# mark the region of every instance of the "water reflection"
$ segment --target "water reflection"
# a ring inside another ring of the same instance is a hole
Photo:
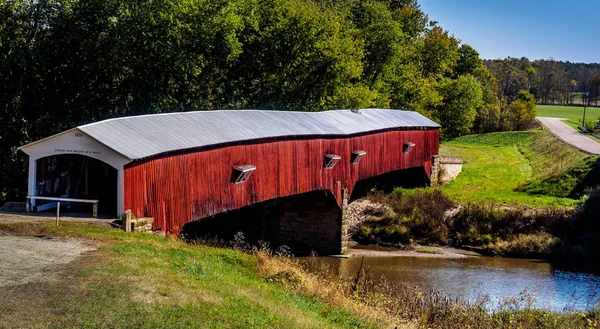
[[[364,267],[373,278],[382,278],[391,282],[399,282],[424,289],[438,290],[453,297],[458,297],[471,301],[486,295],[490,297],[493,305],[497,305],[502,297],[516,297],[525,290],[535,293],[537,307],[558,310],[572,309],[583,310],[595,305],[598,297],[596,292],[600,290],[600,277],[598,272],[582,271],[557,267],[547,262],[538,260],[479,257],[456,259],[417,257],[364,257]],[[302,259],[312,271],[320,271],[328,269],[340,275],[349,277],[355,275],[361,265],[362,257],[352,257],[347,259],[314,257]]]

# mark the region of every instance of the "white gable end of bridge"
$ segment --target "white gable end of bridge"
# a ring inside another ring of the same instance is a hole
[[[77,128],[75,128],[24,146],[20,149],[29,156],[28,195],[32,196],[36,195],[36,184],[37,160],[45,157],[57,155],[76,154],[93,158],[101,161],[111,166],[117,170],[117,213],[120,214],[124,212],[124,166],[131,161],[131,160],[107,147],[103,145]],[[32,205],[35,205],[35,200],[32,200]]]

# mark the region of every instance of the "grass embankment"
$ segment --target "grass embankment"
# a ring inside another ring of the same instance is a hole
[[[84,224],[63,222],[56,228],[52,223],[0,225],[0,233],[33,236],[46,236],[83,239],[100,245],[100,249],[70,268],[62,282],[46,282],[15,287],[3,292],[0,286],[0,294],[22,304],[12,310],[3,310],[0,327],[113,328],[326,328],[371,328],[389,325],[386,316],[378,313],[374,308],[351,301],[341,294],[305,280],[302,288],[295,292],[270,282],[277,281],[277,262],[236,251],[189,244],[179,240],[144,234],[128,234],[113,229]]]
[[[349,281],[329,273],[314,275],[304,270],[291,258],[275,257],[264,251],[256,251],[250,254],[234,250],[187,244],[177,239],[157,237],[140,233],[127,233],[80,223],[63,223],[57,228],[50,223],[0,225],[0,233],[30,236],[47,236],[91,241],[101,246],[100,250],[63,269],[68,280],[25,285],[9,288],[6,294],[0,286],[0,292],[20,304],[11,310],[3,310],[0,327],[113,328],[386,328],[394,327],[445,328],[593,328],[597,325],[598,311],[560,313],[533,309],[528,297],[507,299],[499,310],[488,312],[484,302],[472,304],[451,300],[437,292],[421,292],[407,286],[375,283],[362,271]]]
[[[588,155],[562,142],[547,132],[539,130],[538,131],[506,132],[464,136],[442,143],[439,154],[462,156],[464,161],[462,173],[454,180],[441,188],[452,200],[461,203],[479,201],[510,205],[526,205],[538,207],[559,206],[574,206],[577,201],[566,197],[594,163]]]
[[[582,124],[584,108],[583,106],[566,106],[544,105],[537,105],[536,108],[537,116],[542,117],[565,118],[564,122],[576,129]],[[594,127],[594,122],[600,119],[600,108],[590,107],[586,107],[586,127]]]

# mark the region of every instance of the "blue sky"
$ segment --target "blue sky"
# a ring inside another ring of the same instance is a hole
[[[449,31],[457,37],[477,50],[482,58],[489,59],[526,56],[530,59],[546,59],[551,58],[574,62],[600,62],[600,0],[566,0],[560,1],[548,0],[419,0],[422,10],[429,15],[430,20],[438,21],[440,26]]]

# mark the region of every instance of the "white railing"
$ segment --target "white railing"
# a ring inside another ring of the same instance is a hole
[[[60,202],[62,201],[66,202],[89,203],[93,203],[93,218],[97,218],[97,214],[98,204],[99,200],[81,199],[68,198],[56,197],[32,196],[27,196],[28,201],[27,202],[27,212],[32,210],[31,204],[31,200],[40,200],[57,201],[56,224],[57,226],[59,222],[60,210]]]

